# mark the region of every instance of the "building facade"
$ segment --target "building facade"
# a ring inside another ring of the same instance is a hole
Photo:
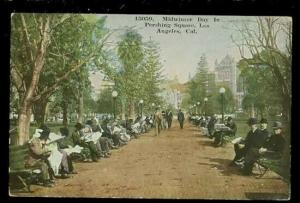
[[[218,63],[216,60],[215,65],[215,78],[216,84],[225,84],[229,87],[233,94],[235,99],[236,103],[235,105],[237,110],[242,108],[242,100],[244,96],[243,88],[239,86],[243,83],[238,83],[239,75],[239,71],[236,66],[236,63],[233,57],[227,55]]]

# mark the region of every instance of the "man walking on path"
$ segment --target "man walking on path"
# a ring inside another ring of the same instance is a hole
[[[184,116],[183,111],[182,113],[181,109],[179,109],[178,115],[177,115],[179,123],[180,123],[180,128],[183,129],[183,128],[184,118],[185,120]]]
[[[173,115],[171,110],[168,110],[167,112],[167,116],[168,128],[171,128],[172,123]]]
[[[161,111],[160,113],[159,108],[156,108],[156,111],[154,115],[155,128],[156,136],[158,136],[160,132],[161,128],[162,116]]]

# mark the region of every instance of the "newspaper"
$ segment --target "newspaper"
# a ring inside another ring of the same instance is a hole
[[[236,138],[230,142],[233,144],[236,144],[241,142],[243,138],[241,137],[237,137],[239,138]]]
[[[84,133],[84,135],[81,139],[85,141],[85,142],[89,142],[92,141],[96,144],[99,139],[102,135],[102,133],[100,132],[92,132],[90,133]]]
[[[76,147],[68,146],[69,147],[62,150],[67,151],[65,152],[69,155],[73,153],[81,153],[81,152],[83,148],[84,147],[80,147],[79,145],[74,146]]]

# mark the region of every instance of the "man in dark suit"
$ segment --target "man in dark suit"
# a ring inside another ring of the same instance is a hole
[[[250,128],[250,130],[247,135],[245,139],[240,141],[240,142],[234,144],[235,156],[233,160],[230,165],[232,166],[237,165],[238,161],[245,157],[249,151],[253,150],[257,150],[262,147],[265,142],[267,137],[265,137],[265,136],[257,126],[257,119],[255,118],[251,118],[248,120],[248,124]],[[249,175],[251,172],[251,170],[249,174],[249,168],[245,168],[244,166],[244,173],[245,175]]]
[[[264,148],[261,148],[259,152],[264,156],[269,158],[276,159],[280,159],[283,153],[283,152],[285,145],[286,142],[284,136],[282,132],[282,126],[281,122],[275,122],[273,126],[273,130],[275,132],[268,138],[263,147]]]
[[[172,111],[170,110],[167,111],[167,116],[168,128],[171,128],[173,117]]]
[[[260,122],[260,127],[261,133],[262,133],[264,137],[269,137],[270,135],[270,134],[267,128],[268,124],[268,123],[267,119],[263,118],[262,118]]]
[[[178,115],[177,115],[179,123],[180,123],[180,128],[183,129],[183,128],[184,118],[185,120],[184,116],[183,111],[182,113],[181,109],[179,109]]]
[[[278,160],[281,158],[284,148],[285,144],[285,140],[282,134],[282,126],[280,122],[275,122],[273,126],[274,134],[267,138],[263,144],[259,149],[255,148],[250,149],[248,153],[246,154],[245,159],[245,163],[242,171],[244,175],[248,175],[252,173],[252,169],[254,165],[254,164],[257,160],[258,159],[263,156],[269,159]],[[262,136],[266,136],[263,133]]]

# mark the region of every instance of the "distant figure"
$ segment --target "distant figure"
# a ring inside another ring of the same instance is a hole
[[[167,113],[164,111],[162,111],[162,120],[161,125],[162,123],[162,129],[167,129],[168,128],[167,117]]]
[[[171,110],[168,110],[167,115],[168,128],[171,128],[173,117],[173,115]]]
[[[154,119],[156,131],[154,132],[156,132],[156,136],[158,136],[160,132],[161,129],[162,115],[158,108],[156,108],[156,111],[154,115]]]
[[[183,129],[183,128],[184,118],[185,120],[184,116],[183,111],[182,113],[181,109],[179,109],[178,115],[177,115],[179,123],[180,123],[180,128]]]

